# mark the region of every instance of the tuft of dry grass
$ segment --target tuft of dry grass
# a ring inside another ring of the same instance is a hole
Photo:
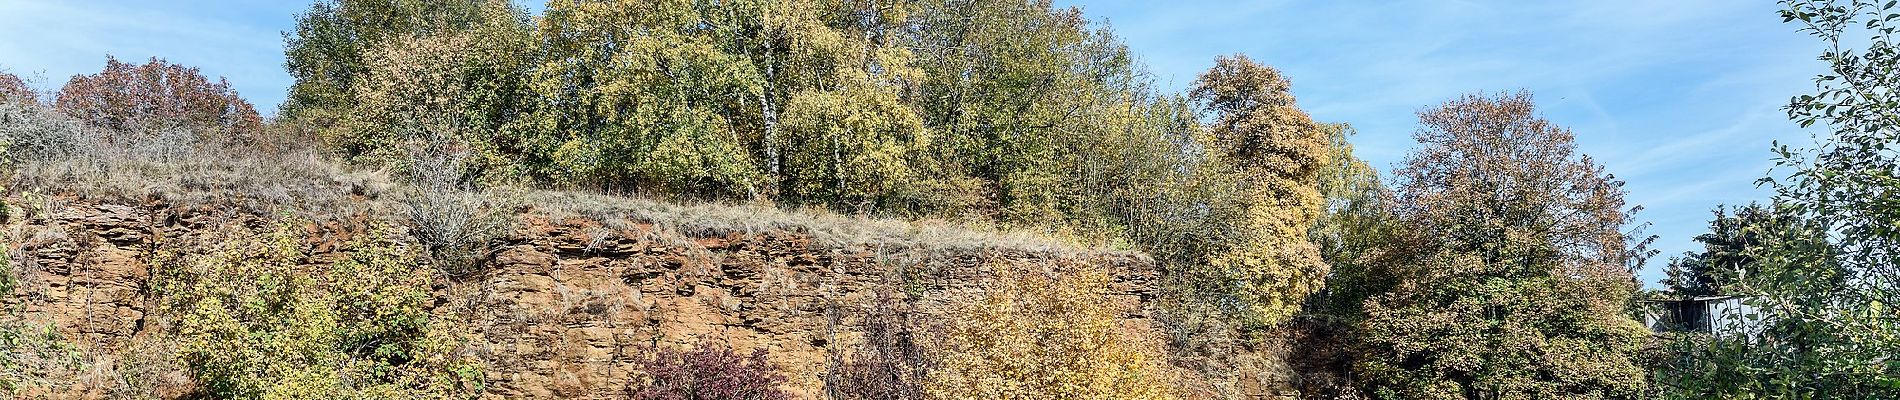
[[[512,208],[498,192],[472,184],[465,161],[472,155],[464,146],[457,146],[451,136],[440,130],[424,130],[421,138],[408,145],[407,153],[408,166],[402,172],[403,195],[397,197],[408,218],[411,234],[430,251],[440,268],[454,277],[475,271],[490,247],[489,243],[504,234],[513,216],[505,213]]]
[[[84,199],[138,202],[155,201],[184,206],[216,205],[241,207],[260,214],[299,212],[344,213],[375,206],[376,201],[395,188],[386,172],[345,168],[309,146],[280,143],[238,143],[228,139],[202,136],[182,129],[169,129],[134,140],[116,138],[35,103],[4,103],[0,105],[0,147],[8,170],[6,188],[10,193],[31,192],[53,195],[66,195]]]
[[[87,158],[22,163],[15,169],[10,189],[71,196],[97,200],[154,201],[183,206],[233,205],[264,214],[292,211],[320,211],[337,213],[370,208],[395,187],[383,172],[346,169],[310,151],[264,157],[215,151],[195,151],[192,156],[172,159],[153,159],[134,156]]]

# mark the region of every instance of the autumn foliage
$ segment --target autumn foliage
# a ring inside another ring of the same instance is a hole
[[[820,1],[816,0],[553,0],[537,13],[505,0],[316,0],[285,36],[286,69],[295,81],[271,131],[307,132],[322,165],[394,172],[418,252],[395,240],[353,244],[352,259],[311,271],[283,231],[159,269],[187,341],[179,354],[209,397],[475,395],[482,389],[472,360],[445,356],[457,343],[428,309],[429,262],[454,280],[473,275],[516,207],[488,196],[516,186],[634,193],[683,201],[752,202],[890,217],[948,220],[1054,236],[1071,243],[1145,253],[1161,273],[1150,299],[1112,298],[1110,275],[1098,265],[1001,265],[966,297],[919,299],[909,281],[879,287],[857,347],[832,347],[824,378],[828,397],[856,399],[1158,399],[1185,396],[1244,397],[1245,381],[1290,380],[1310,398],[1453,399],[1530,398],[1634,399],[1678,389],[1688,398],[1830,386],[1838,397],[1882,398],[1895,382],[1896,230],[1895,80],[1894,3],[1866,0],[1784,0],[1784,18],[1837,47],[1821,57],[1835,69],[1786,109],[1796,123],[1835,131],[1810,154],[1781,146],[1774,204],[1718,214],[1706,247],[1671,266],[1672,295],[1749,294],[1780,320],[1757,332],[1773,339],[1674,343],[1678,363],[1646,371],[1641,355],[1651,336],[1634,318],[1635,274],[1649,254],[1620,181],[1577,147],[1576,133],[1540,115],[1529,92],[1462,95],[1419,113],[1415,149],[1383,180],[1377,167],[1353,156],[1351,125],[1317,120],[1297,103],[1288,74],[1244,55],[1220,56],[1182,92],[1163,90],[1110,28],[1049,0]],[[72,77],[48,108],[18,76],[0,74],[0,161],[32,163],[137,142],[254,142],[268,134],[259,113],[224,81],[155,57],[139,65],[108,57],[102,72]],[[784,399],[786,377],[760,350],[747,354],[712,344],[689,350],[651,348],[625,390],[638,400]],[[1838,49],[1857,29],[1885,33],[1852,52]],[[1729,381],[1730,372],[1759,374],[1755,386]],[[948,306],[948,316],[920,312],[925,301]],[[94,152],[96,161],[134,152]]]
[[[778,388],[786,379],[767,358],[767,351],[760,349],[742,357],[730,348],[722,346],[702,346],[692,350],[682,351],[666,348],[652,349],[639,366],[641,375],[639,383],[632,393],[632,398],[639,400],[790,400],[791,396]]]
[[[314,4],[285,39],[294,85],[286,113],[320,129],[326,147],[360,165],[400,170],[419,164],[416,142],[468,156],[458,183],[550,185],[700,200],[765,201],[879,215],[963,220],[1041,231],[1086,242],[1126,246],[1151,253],[1170,273],[1166,295],[1198,310],[1172,313],[1216,321],[1205,326],[1234,338],[1286,320],[1320,287],[1328,268],[1307,236],[1324,208],[1317,174],[1330,152],[1325,129],[1297,106],[1285,75],[1243,56],[1222,57],[1189,94],[1159,91],[1118,37],[1077,10],[1042,1],[825,2],[806,0],[553,2],[537,17],[499,1],[450,1],[433,10],[412,2],[324,1]],[[1191,336],[1186,323],[1169,323],[1174,334]]]
[[[1214,205],[1216,212],[1231,214],[1222,232],[1233,232],[1220,243],[1226,247],[1208,257],[1206,272],[1220,275],[1203,278],[1210,285],[1237,285],[1219,294],[1242,299],[1243,319],[1262,325],[1276,324],[1292,316],[1306,296],[1318,291],[1328,268],[1307,234],[1322,212],[1324,199],[1319,190],[1319,171],[1329,154],[1328,134],[1295,104],[1289,82],[1280,72],[1243,56],[1217,58],[1214,67],[1200,77],[1190,94],[1214,119],[1206,130],[1207,144],[1220,162],[1213,164],[1218,172],[1232,175],[1225,183],[1234,196]]]
[[[37,101],[37,95],[19,76],[3,72],[0,72],[0,102]]]
[[[262,120],[253,106],[242,98],[222,78],[214,82],[201,74],[197,68],[169,63],[156,57],[144,64],[128,64],[108,56],[105,69],[96,74],[74,76],[59,92],[55,101],[56,108],[91,125],[124,135],[152,135],[164,129],[187,129],[212,137],[252,140],[262,133]]]
[[[1630,399],[1642,397],[1647,383],[1636,356],[1649,333],[1627,314],[1633,290],[1630,245],[1642,242],[1624,233],[1629,220],[1621,186],[1588,157],[1576,154],[1572,132],[1538,116],[1528,92],[1492,96],[1468,95],[1420,113],[1420,128],[1414,137],[1423,145],[1403,162],[1392,212],[1405,238],[1387,244],[1397,257],[1384,267],[1396,281],[1390,290],[1367,299],[1357,329],[1361,356],[1355,367],[1369,396],[1394,399],[1569,398]]]
[[[1020,267],[1001,273],[997,286],[979,300],[960,306],[948,319],[949,326],[941,339],[939,365],[931,372],[925,387],[930,399],[1163,399],[1174,398],[1158,342],[1138,326],[1124,325],[1119,318],[1126,310],[1124,305],[1105,295],[1110,280],[1103,271],[1084,268],[1057,272]]]

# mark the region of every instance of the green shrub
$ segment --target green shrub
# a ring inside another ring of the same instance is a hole
[[[42,390],[60,386],[62,379],[83,366],[80,351],[62,338],[53,326],[20,321],[17,315],[0,316],[0,395],[13,396],[29,390],[38,389]]]
[[[472,398],[482,390],[478,361],[455,353],[461,340],[430,314],[430,270],[418,263],[410,249],[392,241],[382,226],[339,250],[342,258],[326,266],[309,258],[302,238],[304,222],[282,222],[272,232],[206,249],[167,271],[157,284],[177,318],[175,333],[182,339],[178,354],[207,396],[224,398]]]

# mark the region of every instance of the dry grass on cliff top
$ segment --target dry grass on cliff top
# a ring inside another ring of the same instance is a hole
[[[910,220],[839,214],[828,210],[807,208],[787,209],[768,204],[681,203],[643,198],[562,191],[532,191],[520,195],[524,204],[534,204],[536,212],[552,218],[580,218],[611,224],[621,221],[652,224],[663,231],[674,231],[692,237],[714,237],[732,234],[756,234],[772,232],[790,232],[808,235],[816,242],[840,246],[872,246],[888,250],[927,249],[945,251],[1011,250],[1042,254],[1117,253],[1126,256],[1138,256],[1133,252],[1120,251],[1044,233],[999,228],[979,223],[938,220]]]
[[[139,203],[152,202],[191,206],[202,205],[236,206],[267,215],[289,209],[350,213],[363,206],[362,198],[375,198],[394,187],[386,173],[345,168],[312,149],[299,136],[279,129],[267,136],[283,138],[273,142],[238,142],[230,140],[210,140],[183,128],[160,129],[144,134],[112,134],[87,126],[45,106],[31,103],[0,102],[0,161],[10,173],[4,174],[6,194],[14,197],[24,192],[55,195],[68,195],[85,199]]]
[[[29,127],[39,132],[27,132],[18,125],[0,126],[0,143],[55,144],[55,150],[10,148],[4,194],[16,199],[69,196],[84,200],[143,204],[152,202],[189,207],[228,207],[255,214],[323,218],[367,213],[400,220],[399,197],[418,191],[384,171],[349,167],[295,139],[276,143],[206,143],[190,140],[151,140],[135,145],[110,142],[91,130],[54,119]],[[1139,256],[1044,233],[999,228],[980,223],[933,220],[919,221],[841,214],[821,209],[786,209],[769,204],[680,202],[637,197],[538,189],[502,188],[483,192],[504,208],[514,204],[550,219],[583,218],[607,224],[644,223],[688,237],[699,237],[786,232],[808,235],[818,243],[842,246],[862,246],[890,250],[925,249],[945,251],[1009,250],[1043,254],[1109,253]],[[16,109],[3,112],[38,112]]]
[[[288,152],[267,156],[197,154],[188,157],[156,158],[133,156],[90,157],[17,163],[10,185],[12,190],[75,196],[82,199],[141,203],[154,201],[172,205],[240,207],[253,213],[314,212],[325,214],[345,214],[368,210],[375,206],[374,200],[396,187],[383,172],[347,169],[312,152]]]

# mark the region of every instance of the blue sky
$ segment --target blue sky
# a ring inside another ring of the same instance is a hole
[[[1605,165],[1606,171],[1627,182],[1628,200],[1645,208],[1636,218],[1653,224],[1646,233],[1660,235],[1656,248],[1663,251],[1642,274],[1646,282],[1656,283],[1669,256],[1700,248],[1691,238],[1704,231],[1714,206],[1764,200],[1772,193],[1753,184],[1774,166],[1769,147],[1773,140],[1799,145],[1813,142],[1779,109],[1790,97],[1813,89],[1812,76],[1823,71],[1819,42],[1780,22],[1774,1],[1698,0],[1492,1],[1057,1],[1083,8],[1089,17],[1107,20],[1168,88],[1184,88],[1220,54],[1243,53],[1282,70],[1291,80],[1300,105],[1322,121],[1351,123],[1361,133],[1354,141],[1358,155],[1387,172],[1416,144],[1411,138],[1418,111],[1469,92],[1527,89],[1533,92],[1544,117],[1575,130],[1579,149]]]
[[[1575,130],[1580,149],[1601,161],[1609,172],[1628,182],[1629,200],[1646,208],[1637,218],[1651,222],[1663,253],[1643,275],[1654,283],[1667,256],[1696,248],[1689,238],[1704,230],[1711,207],[1763,199],[1768,195],[1752,183],[1771,167],[1770,141],[1809,143],[1809,136],[1788,122],[1779,108],[1791,96],[1811,89],[1810,77],[1821,71],[1818,43],[1781,23],[1771,1],[1698,0],[1496,1],[1056,1],[1060,5],[1081,6],[1090,18],[1108,21],[1168,89],[1183,88],[1218,55],[1242,53],[1281,69],[1292,79],[1300,104],[1320,120],[1355,124],[1359,154],[1386,171],[1410,150],[1416,111],[1468,92],[1526,89],[1534,92],[1546,117]],[[54,90],[73,74],[98,71],[107,53],[129,61],[158,56],[228,78],[237,90],[269,114],[284,97],[290,80],[282,68],[282,35],[307,3],[298,0],[254,1],[0,0],[0,68],[30,79],[42,90]]]

